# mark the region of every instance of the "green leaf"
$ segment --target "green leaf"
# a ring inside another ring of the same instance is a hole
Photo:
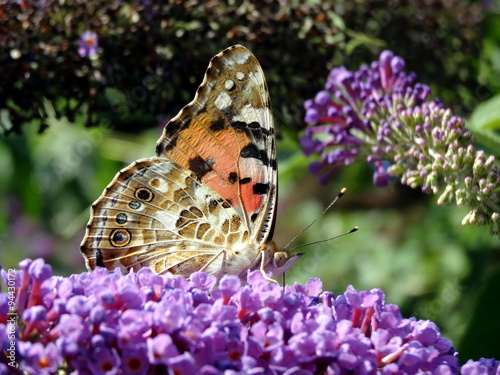
[[[388,44],[384,40],[370,36],[366,34],[358,32],[352,30],[348,30],[347,35],[352,38],[346,45],[346,52],[348,55],[352,53],[358,47],[362,45],[381,47],[384,47]]]
[[[486,129],[481,129],[477,130],[472,130],[473,134],[476,138],[477,142],[494,150],[496,150],[500,149],[500,135],[496,133],[493,131]]]
[[[471,130],[487,129],[496,130],[500,129],[500,95],[497,95],[492,98],[478,105],[472,114],[469,121],[468,125]]]
[[[471,115],[470,119],[467,122],[467,126],[477,138],[478,142],[497,150],[500,146],[500,135],[495,131],[500,129],[500,95],[498,95],[480,104]]]
[[[111,103],[117,103],[117,102],[121,103],[125,103],[127,99],[126,98],[126,97],[122,92],[117,89],[112,87],[107,87],[104,92],[105,94],[106,100]]]
[[[346,28],[346,26],[343,18],[336,13],[332,11],[328,11],[327,13],[329,17],[332,21],[332,25],[335,27],[339,28],[341,30],[345,30]]]

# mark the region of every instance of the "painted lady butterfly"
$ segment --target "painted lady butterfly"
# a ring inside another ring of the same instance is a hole
[[[166,126],[156,146],[156,157],[138,160],[119,172],[97,201],[91,206],[91,217],[80,248],[89,270],[99,266],[111,269],[120,268],[126,271],[147,267],[158,273],[169,272],[187,277],[195,271],[203,271],[219,277],[225,274],[245,276],[247,270],[260,269],[264,276],[270,271],[275,275],[286,272],[303,254],[290,256],[286,250],[280,252],[272,240],[275,218],[277,187],[277,172],[274,127],[268,91],[262,68],[253,54],[243,46],[236,45],[221,52],[212,59],[193,101],[186,106]]]

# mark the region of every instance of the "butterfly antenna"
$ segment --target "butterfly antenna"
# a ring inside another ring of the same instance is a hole
[[[292,243],[299,237],[307,230],[318,221],[320,217],[324,215],[347,191],[348,190],[346,188],[342,188],[339,193],[332,201],[314,220],[291,239],[283,249],[292,250],[292,249],[288,249],[288,246]],[[356,231],[358,228],[356,227],[347,232],[328,239],[323,240],[315,242],[313,243],[318,243],[328,241],[346,234]],[[294,249],[295,249],[303,246],[299,246],[295,248]]]
[[[360,228],[356,226],[348,231],[345,232],[326,239],[316,241],[304,244],[288,249],[288,251],[292,251],[297,249],[303,247],[307,246],[321,243],[329,241],[357,231]]]

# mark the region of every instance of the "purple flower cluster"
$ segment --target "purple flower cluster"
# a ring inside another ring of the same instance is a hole
[[[462,366],[461,371],[461,375],[496,375],[500,374],[500,361],[493,359],[482,358],[478,361],[469,360]]]
[[[388,185],[390,176],[401,177],[401,182],[414,188],[421,187],[425,193],[441,194],[438,199],[439,204],[451,204],[454,200],[459,206],[468,205],[471,209],[461,223],[466,224],[489,225],[492,234],[500,235],[500,210],[498,203],[500,196],[500,171],[493,156],[487,157],[483,151],[476,151],[472,145],[473,137],[461,118],[452,114],[451,110],[445,108],[436,100],[428,100],[430,87],[415,82],[417,76],[403,72],[404,60],[385,50],[377,61],[368,66],[363,66],[356,72],[350,72],[344,66],[331,71],[324,91],[320,91],[315,98],[305,103],[306,111],[305,121],[313,126],[306,128],[301,144],[305,155],[319,154],[322,160],[311,163],[310,171],[320,175],[320,181],[325,182],[340,168],[362,158],[373,164],[375,168],[373,179],[377,186],[382,187]]]
[[[370,67],[364,65],[356,72],[349,71],[344,67],[335,68],[330,73],[324,91],[320,91],[313,100],[308,100],[305,104],[306,112],[305,121],[309,124],[322,124],[317,126],[307,128],[301,142],[305,155],[316,153],[321,155],[321,162],[314,162],[311,166],[311,172],[316,173],[325,172],[319,179],[324,183],[343,165],[348,165],[354,162],[358,156],[367,155],[368,161],[374,163],[376,168],[374,180],[378,186],[385,186],[388,182],[388,175],[383,165],[383,160],[370,152],[372,146],[376,145],[370,140],[377,137],[375,124],[389,115],[397,108],[418,106],[426,100],[430,92],[430,87],[415,82],[416,78],[414,73],[408,74],[404,73],[404,60],[385,50],[379,60],[372,63]]]
[[[455,374],[459,372],[458,360],[450,340],[440,337],[440,331],[433,322],[402,317],[397,306],[385,304],[382,290],[358,291],[349,286],[344,294],[336,297],[330,292],[323,292],[320,280],[311,278],[305,285],[281,286],[266,281],[258,271],[248,274],[248,283],[243,287],[238,277],[224,276],[215,289],[216,279],[201,272],[194,273],[190,279],[155,274],[147,268],[127,275],[100,268],[95,271],[65,278],[52,275],[50,266],[38,259],[21,261],[19,271],[2,273],[6,285],[15,285],[13,293],[0,293],[0,334],[3,350],[0,354],[0,374],[9,373],[52,374],[56,373],[89,374],[304,374],[395,374],[424,372],[440,374]],[[6,330],[15,334],[14,362],[5,355],[9,342]],[[476,368],[492,366],[500,367],[497,362],[467,363],[468,375]],[[9,328],[12,307],[9,298],[14,298],[16,319],[14,329]]]

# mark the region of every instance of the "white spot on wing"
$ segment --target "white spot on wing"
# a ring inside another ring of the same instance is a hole
[[[151,179],[150,184],[155,190],[156,190],[162,193],[166,193],[168,191],[169,185],[168,185],[166,180],[164,179],[157,179],[157,182],[158,186],[153,186],[152,181]]]
[[[264,79],[260,71],[255,71],[253,72],[249,72],[249,77],[258,81],[259,82],[263,82],[264,80]]]
[[[235,85],[234,81],[230,80],[226,80],[225,83],[225,89],[229,91],[233,89]]]
[[[241,81],[244,79],[244,73],[240,72],[237,72],[236,74],[236,78]]]
[[[245,122],[248,123],[257,122],[261,124],[265,128],[269,128],[270,124],[269,123],[272,115],[270,109],[265,107],[259,108],[252,107],[254,106],[247,105],[247,106],[241,108],[238,114],[233,117],[233,121]]]
[[[160,211],[154,212],[151,216],[153,217],[160,222],[163,227],[166,228],[170,229],[171,228],[175,228],[175,226],[176,222],[179,217],[178,216],[167,211],[166,210],[162,211],[158,210]]]
[[[243,51],[239,52],[241,53],[235,54],[235,60],[236,60],[238,64],[245,64],[248,60],[250,56],[250,52],[249,54],[248,51]]]
[[[162,161],[162,162],[154,164],[151,165],[150,169],[160,175],[167,175],[171,173],[173,169],[173,163],[168,161]]]
[[[225,92],[220,92],[216,99],[214,103],[217,108],[221,110],[223,110],[231,106],[232,101],[229,95]]]

